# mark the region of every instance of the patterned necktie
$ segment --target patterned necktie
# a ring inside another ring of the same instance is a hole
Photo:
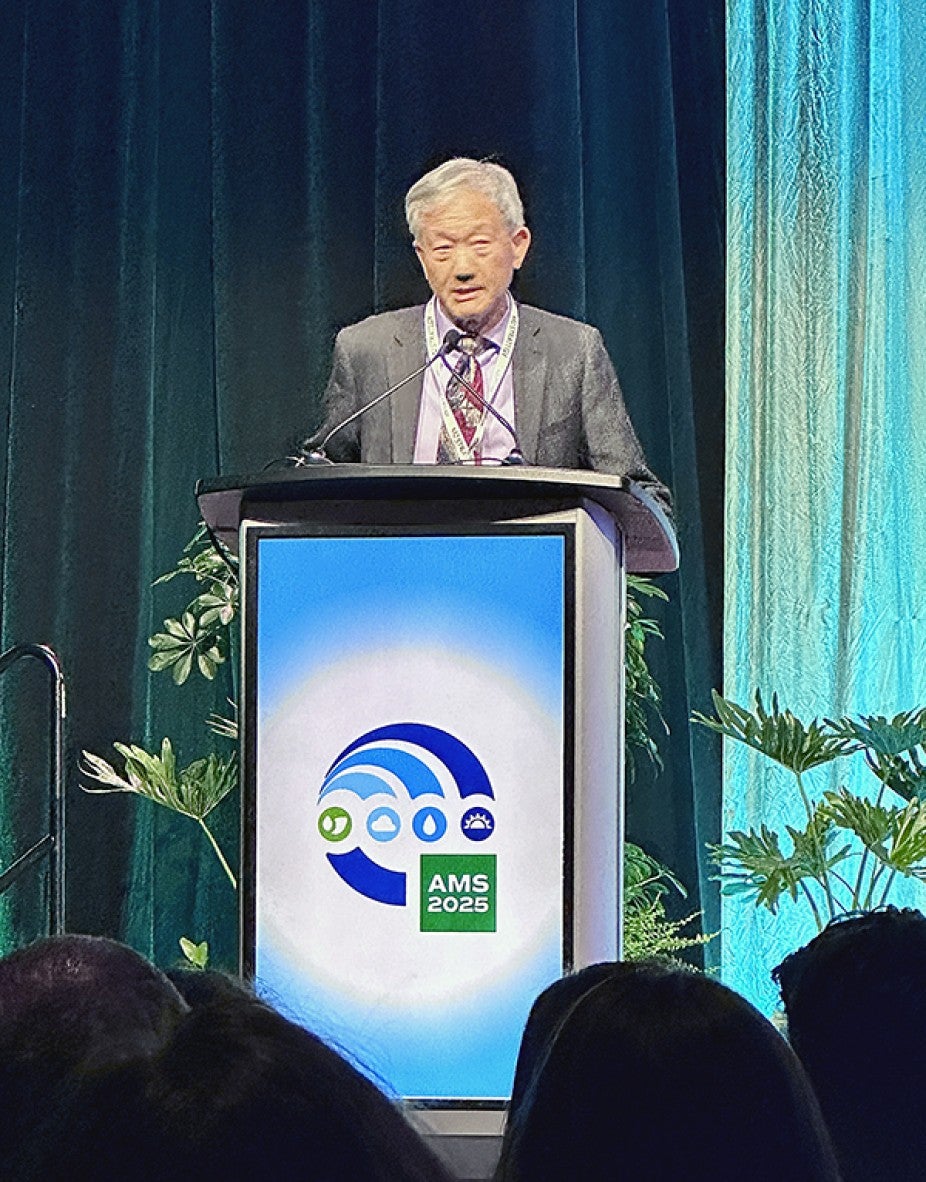
[[[467,455],[458,455],[446,426],[442,425],[438,445],[437,463],[453,463],[469,458],[474,459],[477,464],[481,463],[481,454],[479,450],[472,451],[471,446],[485,414],[484,408],[463,385],[460,379],[464,376],[480,396],[485,395],[482,369],[475,355],[479,340],[474,337],[462,337],[458,343],[463,355],[455,367],[446,387],[445,397],[469,451]]]

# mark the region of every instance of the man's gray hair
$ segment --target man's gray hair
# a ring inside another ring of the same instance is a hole
[[[507,169],[491,161],[459,157],[448,161],[424,175],[408,190],[405,202],[406,219],[413,238],[417,243],[422,216],[445,202],[458,191],[468,189],[483,193],[496,205],[508,230],[513,234],[524,225],[523,206],[514,177]]]

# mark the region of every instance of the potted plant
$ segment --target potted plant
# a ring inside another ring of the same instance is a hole
[[[714,691],[714,715],[694,714],[694,721],[765,756],[791,773],[803,824],[774,827],[761,821],[757,826],[731,832],[725,842],[709,847],[726,895],[741,895],[775,914],[784,896],[809,908],[818,931],[839,915],[886,905],[900,879],[926,881],[926,707],[893,716],[863,715],[804,721],[772,697],[770,710],[757,690],[751,711]],[[863,762],[870,773],[870,792],[856,791],[844,785],[820,789],[818,771],[826,765],[849,760]]]

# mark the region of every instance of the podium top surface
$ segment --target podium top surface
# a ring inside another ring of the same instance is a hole
[[[252,475],[206,478],[197,481],[196,494],[202,518],[231,551],[237,552],[240,521],[265,517],[270,507],[288,504],[301,507],[288,518],[294,522],[325,519],[325,507],[344,502],[401,503],[421,506],[421,523],[440,524],[442,502],[494,502],[496,512],[510,504],[513,517],[526,504],[532,513],[550,512],[586,501],[597,503],[615,519],[624,537],[626,569],[631,573],[657,574],[676,570],[680,558],[674,528],[662,505],[641,486],[623,477],[588,471],[532,467],[330,464],[266,472]],[[363,522],[376,523],[377,514],[364,508]]]

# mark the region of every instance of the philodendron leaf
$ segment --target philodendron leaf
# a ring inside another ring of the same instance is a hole
[[[905,800],[926,800],[926,708],[899,713],[892,718],[878,715],[863,716],[859,718],[843,717],[835,721],[827,720],[827,724],[833,734],[849,739],[862,749],[869,767],[879,780]]]
[[[206,758],[195,761],[180,773],[179,794],[183,804],[183,812],[202,821],[238,784],[237,762],[233,756],[223,760],[212,754]]]
[[[889,867],[908,877],[926,878],[926,804],[915,800],[896,813],[894,828],[887,853],[883,860]]]
[[[755,694],[755,709],[750,711],[716,692],[712,691],[715,713],[713,717],[696,712],[693,716],[694,721],[727,737],[745,744],[797,774],[839,758],[857,749],[857,744],[841,735],[833,735],[817,718],[806,724],[789,710],[779,708],[777,695],[773,695],[771,710],[766,709],[759,690]]]
[[[926,708],[898,714],[891,719],[878,715],[862,716],[857,719],[848,716],[835,720],[827,720],[827,725],[834,736],[846,738],[877,755],[889,756],[900,755],[926,743]]]
[[[183,956],[195,969],[205,970],[208,964],[209,948],[207,941],[196,943],[185,937],[181,937],[179,943]]]
[[[758,829],[730,832],[728,842],[708,847],[712,859],[721,870],[722,894],[747,894],[753,897],[757,905],[764,905],[774,913],[782,894],[787,893],[794,899],[797,894],[797,886],[801,873],[782,852],[778,834],[763,825]]]
[[[791,855],[784,853],[779,835],[763,823],[758,830],[732,831],[726,844],[708,846],[711,858],[720,869],[723,894],[750,894],[755,902],[775,913],[782,895],[786,894],[796,900],[800,881],[809,879],[819,882],[841,861],[850,854],[847,845],[832,852],[832,825],[818,808],[804,831],[787,826],[786,830],[792,844]]]
[[[889,788],[907,801],[926,801],[926,749],[920,747],[910,749],[903,753],[891,755],[877,754],[873,755],[866,750],[866,758],[875,775]]]
[[[821,809],[834,823],[854,833],[864,845],[880,858],[887,853],[885,844],[893,830],[895,819],[900,809],[887,807],[857,796],[842,786],[838,791],[826,791]]]
[[[82,753],[82,763],[80,770],[83,774],[103,785],[103,788],[84,788],[89,792],[123,791],[128,792],[136,791],[135,786],[129,781],[118,773],[108,762],[85,749]]]

